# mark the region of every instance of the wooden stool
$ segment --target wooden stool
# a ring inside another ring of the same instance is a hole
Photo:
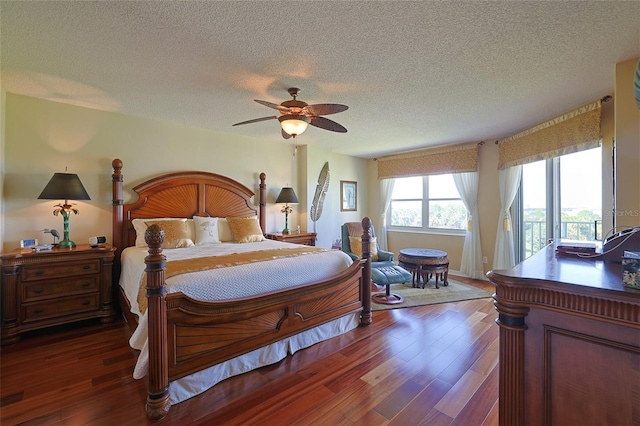
[[[412,275],[412,287],[416,288],[415,287],[420,284],[421,272],[421,266],[417,264],[401,262],[400,261],[397,265],[405,269],[411,273]]]

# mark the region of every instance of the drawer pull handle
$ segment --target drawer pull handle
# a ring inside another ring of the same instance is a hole
[[[39,308],[38,309],[34,309],[34,314],[39,314],[44,312],[44,310]]]
[[[43,288],[36,288],[35,290],[34,288],[34,293],[39,294],[43,292],[44,291]]]
[[[85,270],[87,270],[91,268],[91,265],[84,265],[83,268]]]
[[[88,300],[86,300],[82,302],[83,307],[84,306],[86,306],[90,305],[90,301]]]
[[[83,288],[89,287],[92,284],[89,282],[84,282],[82,285]]]
[[[37,270],[36,272],[35,270],[35,275],[40,275],[44,274],[45,271],[43,270]]]

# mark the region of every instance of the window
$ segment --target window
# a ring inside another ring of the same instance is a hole
[[[443,174],[420,177],[396,178],[389,210],[389,219],[390,227],[401,227],[425,230],[430,229],[444,229],[465,230],[467,225],[467,211],[456,188],[452,174]]]
[[[523,165],[521,186],[516,205],[519,228],[517,235],[520,259],[526,259],[546,245],[549,239],[563,238],[578,240],[595,240],[602,239],[602,199],[601,148],[597,148]]]

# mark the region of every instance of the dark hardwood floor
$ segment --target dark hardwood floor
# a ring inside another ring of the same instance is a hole
[[[375,312],[373,324],[303,350],[276,364],[226,380],[203,394],[172,407],[167,418],[155,424],[180,425],[258,424],[263,425],[497,425],[498,375],[498,330],[492,299],[484,299]],[[89,322],[31,333],[16,345],[2,348],[0,361],[1,379],[0,425],[134,425],[151,424],[144,411],[145,381],[132,379],[132,372],[137,353],[128,347],[129,329],[122,321],[108,326]],[[464,280],[492,291],[493,287],[489,282]]]

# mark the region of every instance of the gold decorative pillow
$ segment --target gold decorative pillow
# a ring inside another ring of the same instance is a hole
[[[226,218],[232,233],[235,241],[239,243],[257,242],[265,240],[263,233],[256,216],[251,217],[228,217]]]
[[[146,221],[147,228],[155,223],[163,229],[165,237],[162,247],[164,249],[179,248],[190,247],[194,246],[193,240],[191,238],[191,232],[189,224],[187,222],[187,218],[182,220],[168,220]]]
[[[361,237],[355,237],[349,236],[349,241],[352,253],[356,254],[357,256],[362,257],[362,241]],[[372,261],[377,261],[378,259],[377,242],[376,237],[370,237],[370,253]]]
[[[148,226],[147,222],[170,221],[186,221],[187,225],[189,229],[189,234],[188,238],[194,241],[195,239],[195,229],[193,219],[177,218],[154,218],[142,219],[138,218],[132,220],[132,224],[136,233],[136,238],[135,247],[147,247],[145,239],[145,232]]]

